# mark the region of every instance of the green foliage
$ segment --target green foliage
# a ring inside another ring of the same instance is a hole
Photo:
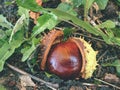
[[[0,15],[0,26],[5,27],[9,29],[10,29],[14,26],[10,23],[9,23],[3,15]]]
[[[82,4],[84,5],[84,18],[87,18],[88,13],[90,8],[95,1],[99,7],[99,9],[104,10],[107,5],[108,1],[109,0],[82,0]]]
[[[120,0],[115,0],[115,1],[120,7]]]
[[[27,9],[20,6],[18,8],[18,15],[23,16],[21,15],[25,15],[26,18],[29,19],[29,11],[31,11]],[[27,22],[28,24],[28,21]]]
[[[114,28],[112,29],[115,36],[119,38],[120,38],[120,28]]]
[[[77,15],[76,11],[75,11],[73,6],[71,4],[67,3],[60,3],[57,8],[58,9],[62,11],[66,12],[72,15],[77,16]]]
[[[108,1],[109,0],[95,0],[95,1],[98,5],[101,10],[104,10],[107,5]]]
[[[91,6],[95,0],[83,0],[84,10],[84,18],[87,18],[88,12]]]
[[[83,0],[84,10],[84,11],[88,11],[89,9],[92,5],[95,0]]]
[[[0,39],[3,39],[4,38],[5,40],[6,36],[5,31],[1,30],[0,31]]]
[[[53,75],[47,72],[45,72],[45,75],[49,78]]]
[[[47,9],[53,12],[58,18],[58,19],[62,21],[62,20],[67,22],[68,21],[70,20],[75,24],[85,29],[89,32],[93,34],[98,35],[102,33],[102,32],[97,30],[97,29],[93,27],[87,22],[83,21],[76,17],[70,14],[60,10],[54,9]],[[64,16],[63,17],[63,15],[64,15]]]
[[[32,45],[28,46],[27,46],[21,50],[23,55],[22,60],[23,62],[27,60],[35,50],[37,45],[39,41],[39,39],[33,38],[32,41]]]
[[[7,90],[4,86],[0,84],[0,90]]]
[[[117,74],[118,75],[120,76],[120,60],[116,60],[112,63],[101,64],[103,65],[101,66],[107,67],[108,66],[112,66],[116,68]]]
[[[22,15],[18,20],[15,25],[14,27],[7,27],[7,29],[5,31],[1,30],[2,33],[0,35],[0,71],[2,71],[5,63],[8,58],[15,52],[16,48],[20,47],[23,42],[25,41],[24,38],[24,28],[22,27],[26,24],[22,21],[25,21],[26,19],[24,15]],[[7,25],[12,26],[12,24],[10,22],[6,21],[5,17],[3,17],[0,19],[5,21],[3,22],[6,22]],[[3,28],[4,26],[4,24],[0,24]]]
[[[39,34],[45,30],[46,29],[50,29],[54,28],[57,23],[57,18],[54,14],[50,13],[45,13],[45,14],[39,17],[38,19],[38,23],[37,24],[33,29],[32,37],[33,36],[35,36]]]
[[[10,36],[9,42],[13,41],[12,40],[13,35],[14,37],[14,34],[20,30],[21,30],[21,29],[25,23],[23,23],[25,19],[25,15],[23,14],[18,20],[13,28],[13,29]]]
[[[16,1],[19,7],[20,6],[30,10],[37,12],[43,11],[44,12],[45,11],[41,6],[37,5],[38,4],[34,1],[36,0],[28,0],[30,1],[26,0],[16,0]]]
[[[120,2],[120,0],[116,0],[119,2]]]
[[[75,7],[80,7],[78,6],[82,5],[82,1],[84,0],[71,0],[72,5]]]
[[[70,28],[66,28],[63,30],[64,34],[64,38],[67,39],[75,30]]]
[[[101,24],[97,25],[99,28],[108,28],[106,29],[110,28],[108,29],[112,28],[115,28],[115,23],[112,21],[110,20],[108,20],[106,21]]]
[[[22,30],[20,31],[18,31],[13,37],[12,41],[10,43],[7,41],[6,40],[3,44],[2,42],[2,45],[0,49],[0,71],[2,71],[6,60],[13,54],[16,48],[17,48],[23,43],[24,39],[23,38],[24,38],[23,34],[24,34]],[[20,36],[21,38],[19,38]]]

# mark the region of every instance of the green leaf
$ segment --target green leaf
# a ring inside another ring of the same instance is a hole
[[[120,28],[113,28],[112,30],[115,36],[120,38]]]
[[[10,43],[12,40],[13,35],[21,29],[25,23],[24,24],[24,20],[27,18],[25,18],[25,14],[23,14],[17,21],[14,27],[13,28],[12,33],[11,31],[11,35],[9,41]]]
[[[98,36],[101,36],[104,40],[105,42],[109,44],[114,44],[112,43],[119,45],[120,45],[119,42],[114,42],[112,41],[114,36],[112,32],[113,31],[107,31],[110,33],[107,33],[111,36],[106,35],[103,31],[102,33],[102,29],[101,31],[99,27],[103,27],[101,28],[105,27],[109,28],[107,29],[115,27],[115,24],[111,21],[109,20],[103,23],[102,24],[101,26],[97,26],[95,27],[91,26],[88,22],[83,21],[76,17],[70,14],[60,10],[54,9],[47,9],[52,12],[57,16],[59,20],[69,22],[67,21],[71,21],[75,24],[83,28],[88,31],[88,32]],[[116,38],[118,39],[115,38],[113,39],[118,41],[120,39]]]
[[[90,8],[95,0],[83,0],[84,10],[84,18],[87,18],[88,12]]]
[[[0,90],[7,90],[4,86],[0,84]]]
[[[64,34],[64,38],[67,39],[75,30],[70,28],[66,28],[63,30]]]
[[[120,66],[117,66],[116,68],[117,72],[117,76],[118,74],[120,77]],[[119,64],[120,64],[120,63],[119,62]]]
[[[15,2],[13,1],[14,2],[9,1],[5,1],[5,3],[4,1],[5,5],[11,5]]]
[[[120,37],[113,37],[112,39],[111,37],[111,42],[114,42],[112,43],[120,46]]]
[[[62,11],[66,12],[72,15],[77,16],[77,14],[73,8],[73,6],[68,3],[60,3],[57,8],[58,9]]]
[[[10,22],[9,23],[3,15],[0,15],[0,26],[5,27],[9,29],[11,29],[13,26]]]
[[[2,41],[7,40],[8,40],[12,31],[11,29],[7,30],[1,30],[0,28],[0,40],[4,40]]]
[[[24,14],[26,18],[29,18],[29,11],[31,11],[27,9],[20,6],[18,8],[18,15],[22,16]]]
[[[108,0],[95,0],[95,1],[101,10],[104,10],[108,2]]]
[[[54,9],[47,9],[53,12],[58,18],[58,19],[62,21],[66,21],[66,22],[70,20],[75,24],[85,29],[89,32],[95,35],[103,35],[105,34],[101,31],[97,29],[92,26],[87,22],[83,21],[76,17],[70,14],[60,10]]]
[[[119,2],[120,2],[120,0],[116,0]]]
[[[0,39],[4,38],[6,35],[5,36],[5,31],[4,31],[0,29]]]
[[[18,8],[18,15],[22,16],[25,15],[25,19],[27,19],[23,21],[27,21],[24,23],[27,24],[28,27],[29,21],[29,11],[31,11],[27,9],[20,6]]]
[[[71,9],[72,7],[70,4],[66,3],[60,3],[57,8],[58,9],[62,11],[67,11]]]
[[[101,24],[97,26],[100,28],[115,28],[115,23],[113,21],[109,20],[106,21]]]
[[[30,56],[32,53],[36,48],[33,44],[31,47],[26,50],[23,54],[22,60],[23,62],[27,60]]]
[[[40,12],[44,11],[42,7],[37,4],[35,0],[16,0],[16,1],[19,7],[20,6],[21,6],[27,9],[37,12],[42,11]]]
[[[2,71],[6,60],[14,53],[15,49],[19,47],[24,41],[24,35],[23,30],[20,30],[20,31],[16,33],[13,37],[13,39],[9,44],[7,41],[3,43],[2,47],[0,49],[0,71]]]
[[[84,4],[86,10],[88,11],[89,9],[92,5],[95,0],[83,0],[83,4]]]
[[[51,30],[54,26],[55,28],[55,26],[57,23],[57,18],[54,14],[50,13],[45,13],[45,14],[39,17],[38,19],[38,23],[37,24],[33,29],[33,31],[32,36],[36,36],[36,35],[41,33],[42,32],[46,29],[50,29]]]
[[[120,60],[116,60],[112,63],[101,64],[103,65],[101,66],[112,66],[117,67],[115,66],[120,66]]]
[[[120,76],[120,60],[116,60],[112,63],[103,64],[101,65],[106,67],[107,66],[114,66],[116,69],[118,75]]]
[[[53,75],[47,72],[45,72],[45,75],[49,78]]]
[[[74,7],[78,7],[82,4],[82,0],[71,0],[71,2]]]
[[[7,40],[1,39],[0,40],[0,49],[2,46],[6,41]]]
[[[37,46],[35,46],[39,44],[39,40],[41,39],[37,38],[39,39],[33,38],[32,39],[32,45],[30,47],[30,45],[26,47],[21,50],[22,54],[23,54],[22,59],[23,62],[27,60],[32,54],[35,50]]]

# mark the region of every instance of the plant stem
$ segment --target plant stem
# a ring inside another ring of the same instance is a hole
[[[87,21],[88,10],[88,6],[87,3],[88,5],[88,0],[84,0],[86,1],[84,5],[84,21]]]

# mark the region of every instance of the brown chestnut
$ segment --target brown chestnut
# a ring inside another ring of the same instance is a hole
[[[71,78],[78,77],[82,66],[82,57],[78,47],[77,46],[73,41],[69,40],[68,41],[59,43],[53,46],[52,47],[50,52],[49,53],[47,61],[47,67],[50,72],[55,74],[62,78],[67,79]]]
[[[51,73],[55,74],[61,78],[64,79],[71,79],[81,77],[86,79],[91,77],[93,73],[96,68],[97,63],[96,60],[96,56],[97,52],[93,50],[93,49],[90,44],[85,41],[85,40],[81,38],[71,37],[73,38],[68,38],[68,40],[64,41],[62,41],[63,35],[63,31],[59,30],[52,30],[51,32],[46,35],[45,36],[42,41],[42,45],[44,46],[43,58],[41,62],[41,69],[43,70],[47,70]]]

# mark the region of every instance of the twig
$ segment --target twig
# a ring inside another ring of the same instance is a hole
[[[108,51],[107,49],[98,59],[97,61],[99,62],[106,54]]]
[[[113,87],[120,90],[120,87],[117,86],[109,83],[100,79],[94,78],[96,80],[103,83]]]
[[[90,86],[94,86],[103,87],[109,87],[106,85],[99,85],[88,83],[82,83],[82,85]]]
[[[104,40],[94,37],[90,37],[90,36],[79,33],[74,33],[74,34],[82,36],[93,39],[98,41],[98,40],[102,42],[104,42]]]
[[[17,72],[21,74],[30,76],[31,78],[35,80],[44,84],[53,90],[58,90],[56,89],[60,86],[57,84],[53,84],[49,82],[47,82],[41,79],[30,74],[22,70],[18,69],[18,68],[7,63],[6,63],[8,67]]]
[[[70,21],[65,20],[63,19],[59,19],[70,24],[79,29],[81,28],[79,26],[75,24]]]

